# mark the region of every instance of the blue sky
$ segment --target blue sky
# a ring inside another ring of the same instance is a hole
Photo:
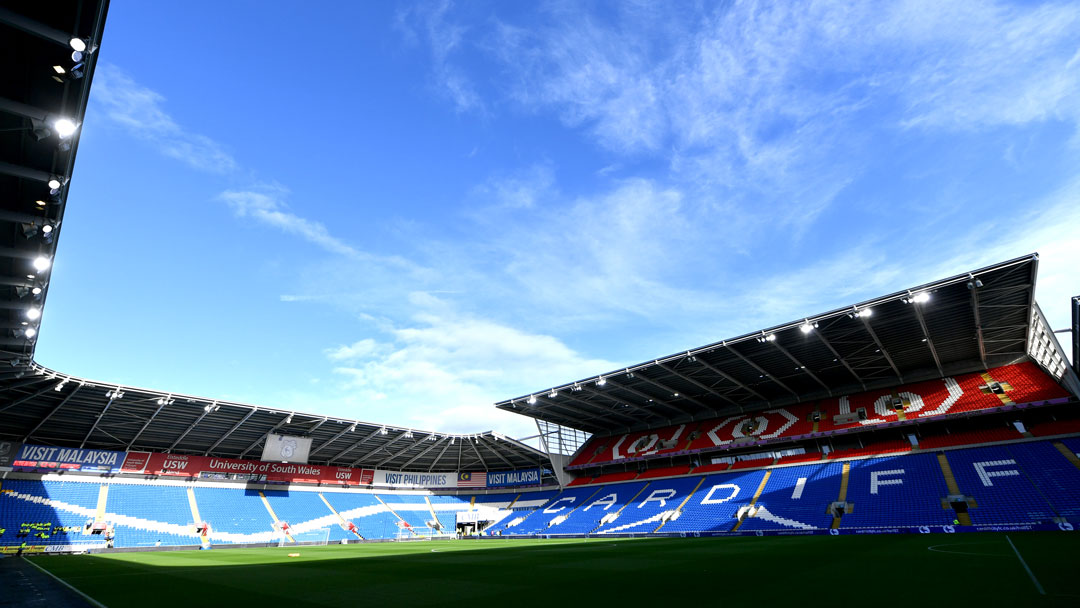
[[[1068,297],[1080,292],[1075,270],[1080,251],[1080,5],[1071,2],[623,3],[144,2],[112,1],[36,352],[39,363],[60,371],[117,383],[449,432],[495,429],[518,437],[536,432],[530,420],[494,410],[494,402],[1035,251],[1042,255],[1038,298],[1055,328],[1068,326]]]

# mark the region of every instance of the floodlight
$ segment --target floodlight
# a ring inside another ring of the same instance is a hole
[[[528,404],[533,405],[535,405],[537,401],[534,395],[530,395],[528,399]]]
[[[59,118],[52,124],[57,134],[61,139],[66,138],[72,135],[78,127],[76,123],[66,118]]]
[[[558,396],[558,392],[556,390],[552,390],[549,394],[549,398],[555,398]]]
[[[348,430],[350,432],[354,432],[356,428],[356,424],[355,423],[351,425]]]
[[[387,435],[388,433],[388,431],[386,427],[385,426],[380,428],[379,433],[381,435]]]
[[[36,335],[36,331],[33,327],[29,327],[24,330],[24,334],[27,339],[32,338]]]
[[[26,311],[26,317],[32,321],[39,319],[41,315],[40,309],[36,308],[31,308]]]
[[[57,177],[52,177],[47,183],[51,191],[53,190],[57,190],[61,187],[62,183]]]
[[[42,272],[48,269],[52,265],[49,259],[43,256],[38,256],[40,257],[35,258],[32,263],[34,268],[39,272]]]
[[[41,232],[45,234],[49,234],[53,231],[54,227],[50,224],[44,224],[41,228]]]
[[[807,334],[810,333],[814,329],[812,325],[809,323],[805,323],[800,326],[801,333]]]
[[[32,294],[36,296],[36,295],[40,295],[42,291],[42,287],[34,287],[31,291]]]
[[[76,52],[85,52],[87,49],[87,41],[84,39],[76,37],[72,37],[69,41],[70,47]]]
[[[606,379],[602,376],[600,376],[596,382],[597,387],[598,386],[604,386],[606,383]]]
[[[930,294],[926,292],[920,292],[915,294],[911,301],[921,304],[930,301]]]
[[[292,423],[293,419],[293,415],[291,414],[287,416],[284,422],[287,425]]]

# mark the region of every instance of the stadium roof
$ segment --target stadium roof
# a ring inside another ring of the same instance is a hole
[[[49,267],[56,249],[78,144],[78,126],[83,122],[108,1],[26,2],[0,5],[0,121],[0,361],[27,361],[32,357],[38,319],[47,294]]]
[[[0,59],[4,76],[0,83],[0,366],[0,437],[21,441],[95,448],[166,451],[228,457],[256,457],[268,431],[313,437],[311,463],[417,471],[492,470],[532,467],[547,461],[547,456],[534,448],[492,432],[464,435],[444,434],[115,385],[73,377],[44,368],[33,362],[37,325],[49,289],[48,267],[37,258],[51,262],[55,254],[79,141],[77,126],[83,122],[109,1],[105,0],[71,0],[62,2],[4,4],[0,9]]]
[[[313,438],[309,462],[328,465],[419,471],[502,470],[536,467],[547,462],[547,454],[495,432],[468,434],[447,434],[204,398],[122,386],[72,377],[32,364],[0,371],[0,376],[0,437],[24,442],[106,449],[182,453],[237,458],[259,458],[263,441],[269,432]]]
[[[498,403],[498,408],[593,433],[613,433],[720,416],[959,374],[1011,363],[1026,357],[1037,316],[1034,294],[1039,255],[1032,254],[849,306],[533,393]]]

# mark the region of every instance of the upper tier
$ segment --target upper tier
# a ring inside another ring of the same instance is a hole
[[[779,408],[619,435],[593,436],[581,449],[567,468],[573,468],[649,457],[710,450],[745,443],[753,444],[775,440],[786,440],[821,433],[1000,407],[1004,405],[1021,404],[1068,398],[1068,393],[1032,362],[1024,362],[977,373],[882,389]],[[860,409],[864,410],[866,418],[847,422],[833,419],[846,414],[858,415]],[[999,383],[1003,392],[995,393],[990,390],[991,383]],[[902,399],[902,409],[894,409],[894,398]]]

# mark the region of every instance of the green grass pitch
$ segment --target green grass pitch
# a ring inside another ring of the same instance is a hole
[[[1080,606],[1080,579],[1076,566],[1080,548],[1080,533],[1010,533],[1020,558],[1003,534],[986,534],[639,539],[434,541],[315,547],[133,553],[84,556],[38,556],[33,561],[110,608],[220,606],[256,607],[301,606],[630,606],[839,605],[938,606],[945,605]]]

